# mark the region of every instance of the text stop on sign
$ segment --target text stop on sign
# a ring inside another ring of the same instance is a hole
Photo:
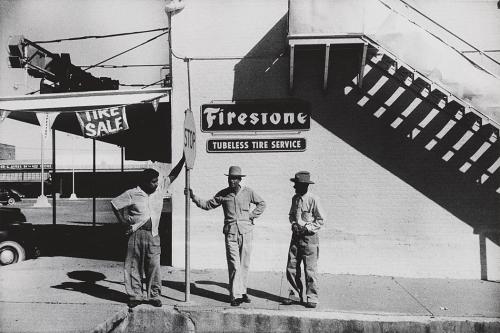
[[[191,169],[193,168],[196,155],[196,131],[193,114],[191,110],[187,109],[185,113],[184,130],[184,152],[186,163],[187,168]]]

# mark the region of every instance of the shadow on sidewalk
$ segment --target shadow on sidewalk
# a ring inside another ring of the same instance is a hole
[[[249,296],[252,296],[258,298],[265,299],[276,302],[281,303],[284,299],[283,297],[260,290],[253,289],[248,287],[247,292]],[[227,283],[223,283],[212,281],[198,281],[195,283],[205,285],[213,285],[221,287],[227,289],[228,287]]]
[[[230,300],[229,295],[216,292],[210,290],[197,287],[196,284],[200,282],[196,282],[190,284],[190,290],[191,294],[209,299],[215,300],[221,302],[229,302]],[[161,281],[163,286],[169,288],[182,292],[185,292],[185,282],[171,281],[165,281]],[[227,285],[223,284],[225,289],[227,289]]]
[[[80,281],[80,282],[67,281],[55,286],[51,288],[73,291],[90,295],[99,298],[115,302],[126,303],[128,299],[126,294],[95,283],[98,281],[105,281],[106,277],[104,274],[92,271],[72,271],[67,274],[69,278]],[[121,283],[113,281],[106,281],[107,282],[121,284]]]
[[[214,281],[204,280],[191,283],[191,294],[214,300],[221,302],[230,302],[229,292],[226,294],[224,294],[207,289],[198,287],[198,285],[207,285],[216,286],[228,290],[228,284]],[[247,291],[249,296],[250,296],[280,303],[285,299],[281,296],[250,288],[248,288]],[[176,281],[162,281],[162,285],[169,288],[182,292],[186,291],[185,290],[185,283]]]

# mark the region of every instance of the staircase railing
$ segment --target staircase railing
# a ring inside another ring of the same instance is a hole
[[[395,13],[404,17],[410,22],[451,48],[458,53],[470,60],[473,64],[494,76],[500,79],[500,62],[495,59],[471,43],[448,29],[427,15],[404,0],[376,0]],[[479,55],[480,58],[474,57],[471,55]]]

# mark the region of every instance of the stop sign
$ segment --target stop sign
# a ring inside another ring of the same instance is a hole
[[[184,129],[184,148],[183,148],[185,159],[186,165],[189,170],[193,168],[196,155],[196,131],[193,114],[191,110],[187,109],[185,112]]]

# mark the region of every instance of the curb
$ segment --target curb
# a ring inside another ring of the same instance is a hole
[[[382,315],[330,312],[312,312],[248,309],[210,309],[198,307],[166,306],[162,308],[152,308],[148,306],[139,306],[133,309],[121,311],[104,323],[96,327],[93,332],[98,333],[146,332],[181,332],[185,333],[204,332],[271,332],[275,333],[284,332],[358,332],[383,333],[387,332],[420,333],[448,332],[461,333],[495,333],[500,332],[500,318],[466,317],[443,317]]]
[[[92,333],[97,333],[118,332],[125,332],[127,328],[128,324],[129,310],[125,309],[118,312],[112,317],[95,327],[92,331]]]

